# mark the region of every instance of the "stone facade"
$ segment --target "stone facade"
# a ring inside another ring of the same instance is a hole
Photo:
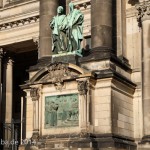
[[[149,50],[150,3],[148,0],[115,0],[60,0],[0,0],[0,83],[1,87],[0,94],[0,136],[1,142],[0,149],[28,150],[32,149],[69,150],[128,150],[146,150],[150,149],[150,120],[149,116],[150,112],[150,98],[149,91],[150,87],[149,80]],[[74,54],[58,55],[52,55],[51,31],[49,27],[49,22],[56,13],[56,8],[62,4],[68,13],[68,5],[70,1],[74,2],[80,9],[84,15],[84,27],[83,34],[84,38],[82,43],[83,53],[83,58]],[[17,144],[5,144],[4,141],[12,142],[12,140],[20,142]]]

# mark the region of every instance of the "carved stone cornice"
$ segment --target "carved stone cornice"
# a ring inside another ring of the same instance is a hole
[[[140,27],[142,26],[142,21],[146,20],[150,20],[150,1],[143,1],[145,2],[136,5],[136,8],[138,12],[137,16],[137,20]]]
[[[3,30],[4,30],[17,27],[29,24],[37,22],[39,22],[39,15],[31,17],[30,17],[19,20],[13,21],[14,22],[9,22],[1,24],[0,25],[0,31]]]
[[[30,95],[32,99],[32,101],[37,101],[39,98],[39,89],[37,88],[31,88],[30,93]]]

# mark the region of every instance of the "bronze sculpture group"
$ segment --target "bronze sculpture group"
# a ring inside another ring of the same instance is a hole
[[[64,53],[69,52],[75,52],[81,54],[81,42],[83,39],[83,26],[84,16],[80,10],[71,2],[70,4],[69,2],[69,14],[64,16],[63,11],[64,10],[62,6],[59,6],[57,9],[57,15],[53,17],[52,21],[50,22],[50,26],[52,30],[52,44],[53,42],[52,50],[54,54]]]

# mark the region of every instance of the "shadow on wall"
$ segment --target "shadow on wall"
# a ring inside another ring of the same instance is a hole
[[[139,0],[129,0],[128,3],[129,4],[131,4],[133,6],[138,3],[139,3]]]

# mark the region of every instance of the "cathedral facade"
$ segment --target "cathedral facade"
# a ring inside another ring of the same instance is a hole
[[[148,0],[0,0],[0,86],[0,149],[5,150],[28,150],[33,149],[46,150],[141,150],[146,150],[150,149],[150,61],[150,1]],[[57,15],[57,9],[60,5],[64,9],[63,14],[64,16],[69,14],[69,4],[71,1],[74,5],[78,12],[82,13],[84,19],[83,26],[81,47],[82,49],[80,54],[67,52],[61,53],[59,48],[56,48],[57,54],[53,52],[54,41],[53,32],[50,25],[53,17]]]

